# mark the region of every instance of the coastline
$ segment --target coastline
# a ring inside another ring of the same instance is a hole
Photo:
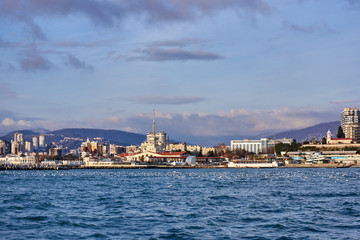
[[[61,170],[80,169],[216,169],[233,169],[235,168],[230,168],[225,165],[220,165],[208,166],[204,165],[190,166],[179,166],[157,165],[123,165],[101,166],[60,166],[29,166],[15,165],[13,166],[0,166],[0,171],[25,170],[53,170],[57,171]],[[360,164],[289,164],[284,166],[274,167],[275,168],[360,168]],[[259,169],[262,167],[239,167],[239,169]]]

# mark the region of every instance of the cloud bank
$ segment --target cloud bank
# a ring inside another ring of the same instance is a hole
[[[337,110],[304,108],[300,109],[280,108],[281,109],[258,110],[248,110],[244,109],[234,110],[213,114],[180,112],[182,113],[172,113],[156,112],[156,123],[157,131],[165,131],[174,139],[181,141],[185,138],[197,137],[244,136],[255,136],[261,134],[266,134],[279,131],[304,128],[320,123],[333,121],[338,119],[339,112]],[[76,121],[25,120],[10,118],[5,118],[1,120],[0,128],[8,130],[15,130],[36,128],[40,127],[53,130],[68,127],[81,127],[111,129],[116,129],[144,134],[152,130],[152,113],[144,114],[140,113],[129,117],[121,115],[104,118],[95,118],[91,120]]]
[[[205,99],[201,97],[183,96],[171,96],[167,97],[159,96],[139,96],[141,97],[136,97],[129,99],[129,100],[133,102],[149,104],[166,105],[178,105],[196,103],[200,102],[205,100]]]
[[[81,15],[89,19],[96,25],[108,27],[113,26],[116,21],[120,21],[130,16],[136,16],[144,18],[149,23],[190,21],[205,15],[210,15],[216,12],[226,9],[232,9],[236,11],[255,14],[269,14],[271,10],[270,6],[263,0],[174,0],[170,1],[156,0],[136,0],[132,1],[124,0],[104,0],[100,1],[96,0],[29,0],[25,1],[21,0],[2,0],[0,3],[0,17],[6,17],[22,23],[26,25],[34,38],[42,40],[46,38],[45,35],[34,19],[38,17],[46,17],[50,16],[61,17],[66,17],[72,15]]]

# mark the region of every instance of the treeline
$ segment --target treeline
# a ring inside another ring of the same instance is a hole
[[[300,143],[292,142],[291,144],[279,143],[278,142],[275,146],[275,151],[276,155],[280,155],[283,151],[287,152],[292,151],[298,151],[301,145]]]

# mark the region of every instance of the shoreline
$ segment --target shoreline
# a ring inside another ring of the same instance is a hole
[[[195,166],[178,166],[156,165],[123,165],[101,166],[28,166],[14,165],[12,166],[0,166],[0,171],[27,170],[54,170],[59,171],[59,170],[82,169],[261,169],[267,169],[270,167],[263,167],[265,168],[257,167],[246,167],[230,168],[224,165],[212,166],[201,165]],[[304,164],[291,164],[283,166],[274,167],[270,169],[279,168],[337,168],[360,168],[360,164],[308,164],[310,165]]]

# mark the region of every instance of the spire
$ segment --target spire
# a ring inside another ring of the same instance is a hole
[[[153,108],[153,135],[155,135],[155,111]]]

